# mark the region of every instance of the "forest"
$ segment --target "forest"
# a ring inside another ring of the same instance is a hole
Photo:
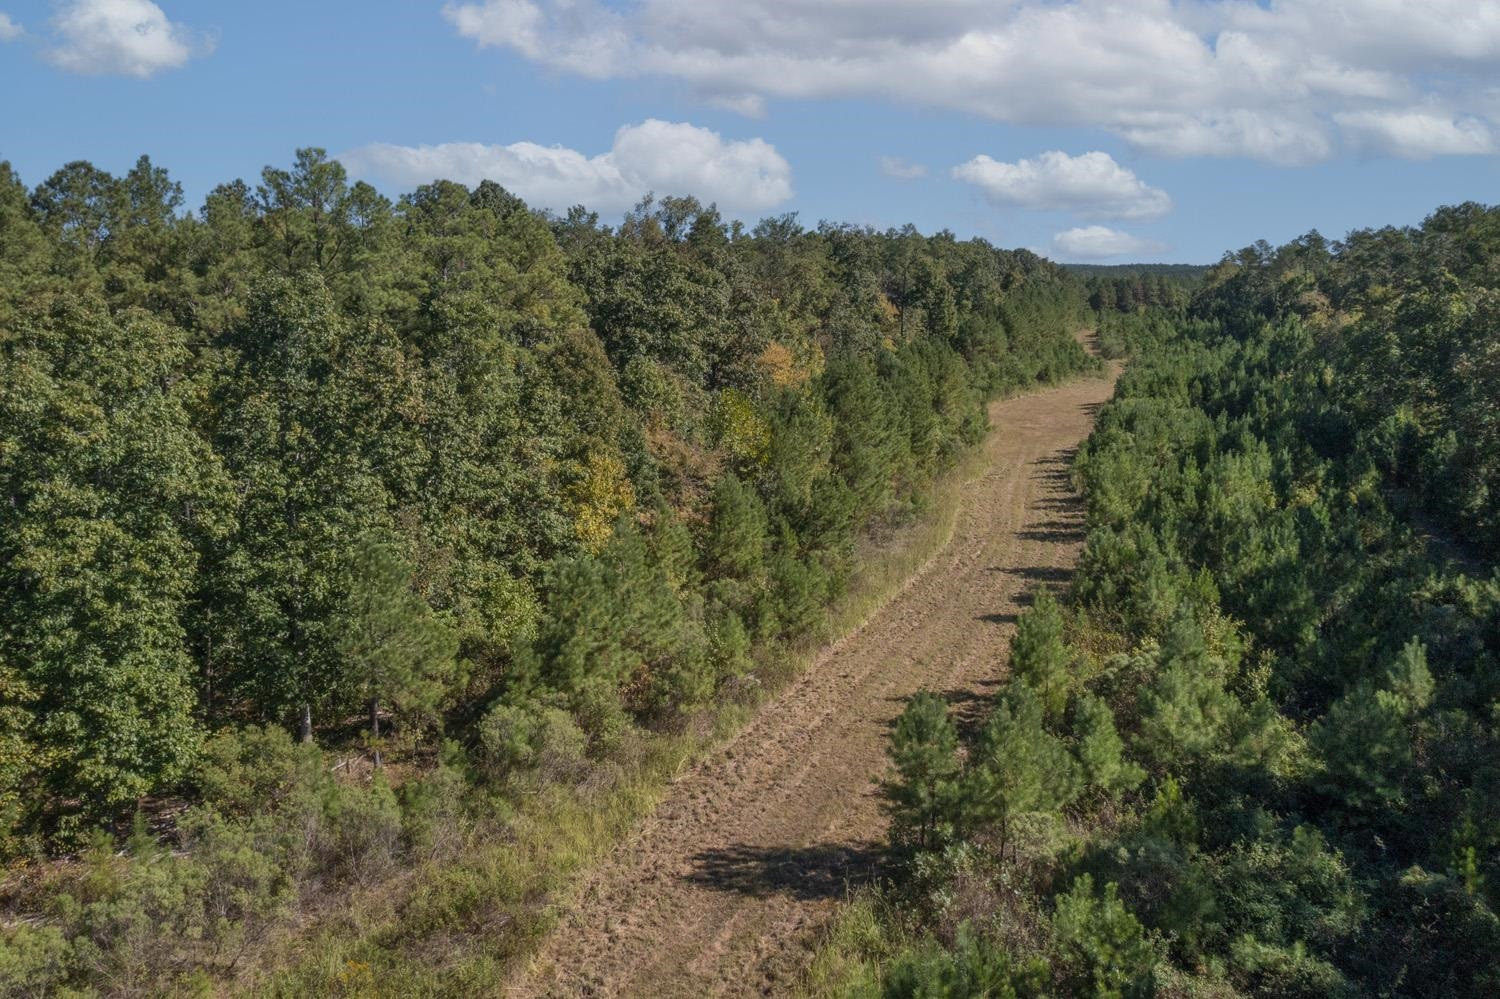
[[[985,401],[1100,367],[1072,335],[1090,321],[1089,288],[1053,263],[976,240],[773,217],[750,228],[689,197],[646,198],[615,227],[580,206],[561,216],[534,211],[497,184],[431,183],[391,201],[318,149],[299,149],[290,165],[216,187],[194,211],[168,173],[143,156],[123,177],[74,161],[32,187],[0,163],[0,791],[0,994],[149,995],[250,989],[276,995],[472,994],[548,928],[550,893],[641,813],[691,747],[736,724],[794,671],[798,655],[832,636],[831,611],[857,582],[872,544],[927,515],[932,487],[987,432]]]
[[[1156,264],[1132,265],[1069,264],[1064,267],[1070,274],[1082,280],[1085,287],[1089,306],[1094,312],[1107,315],[1136,313],[1144,309],[1161,308],[1171,310],[1186,306],[1192,293],[1202,285],[1209,268],[1191,265]],[[1122,345],[1110,344],[1109,357],[1124,357]]]
[[[956,713],[935,691],[912,697],[889,738],[888,804],[897,874],[850,905],[825,941],[814,970],[826,990],[884,996],[1492,996],[1500,992],[1500,444],[1499,209],[1465,204],[1438,209],[1418,227],[1357,231],[1334,243],[1314,232],[1277,249],[1262,242],[1224,257],[1185,300],[1099,314],[1100,340],[1131,361],[1072,469],[1087,506],[1084,552],[1067,593],[1039,590],[1017,627],[1006,679],[976,718]]]

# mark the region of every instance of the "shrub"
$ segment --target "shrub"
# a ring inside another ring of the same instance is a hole
[[[402,815],[404,841],[409,850],[424,855],[447,855],[455,852],[462,838],[462,819],[463,801],[466,785],[462,771],[442,762],[438,767],[401,785],[398,792]]]
[[[966,924],[960,928],[953,950],[947,951],[931,942],[908,950],[894,958],[887,975],[882,995],[891,999],[1019,999],[1045,996],[1046,966],[1041,960],[1018,962],[993,942],[985,940]]]
[[[297,799],[330,783],[322,752],[313,744],[295,742],[284,728],[277,726],[252,726],[242,729],[221,731],[207,742],[199,766],[197,779],[204,806],[223,814],[244,817],[288,807]]]
[[[485,772],[494,779],[525,775],[546,781],[564,781],[575,777],[584,766],[588,740],[584,732],[568,713],[558,708],[531,705],[519,706],[502,703],[496,705],[481,721],[479,727],[482,766]]]

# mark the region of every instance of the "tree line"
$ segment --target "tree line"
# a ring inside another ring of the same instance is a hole
[[[1084,272],[1083,277],[1090,308],[1096,312],[1105,315],[1116,313],[1134,314],[1157,308],[1170,310],[1186,306],[1193,287],[1198,283],[1172,271],[1128,270],[1121,272],[1110,267],[1097,272]],[[1191,268],[1195,275],[1199,269]]]
[[[905,875],[850,919],[873,919],[875,931],[839,936],[851,990],[888,995],[1488,996],[1500,989],[1500,579],[1496,571],[1491,426],[1496,417],[1495,261],[1500,260],[1500,210],[1469,204],[1438,210],[1419,227],[1356,232],[1334,244],[1313,233],[1276,250],[1262,243],[1224,258],[1185,308],[1104,321],[1133,358],[1074,468],[1087,506],[1087,542],[1066,604],[1043,592],[1018,625],[1008,677],[980,731],[965,739],[934,695],[913,698],[892,735],[892,844],[906,859]]]
[[[788,650],[817,639],[857,567],[860,539],[921,515],[928,485],[986,431],[985,400],[1095,367],[1072,337],[1085,313],[1081,285],[1042,258],[951,236],[771,218],[749,228],[688,197],[647,198],[612,227],[580,206],[561,216],[535,212],[496,184],[429,183],[392,201],[313,148],[287,166],[217,187],[191,212],[178,184],[146,157],[120,178],[79,161],[31,188],[0,164],[0,776],[0,851],[13,862],[80,850],[85,862],[0,893],[12,919],[0,933],[0,979],[9,989],[149,989],[245,973],[246,958],[311,897],[378,882],[396,869],[466,856],[452,830],[486,828],[499,840],[526,795],[607,784],[656,734],[682,731],[721,706],[751,702]],[[357,781],[330,773],[352,751],[378,768]]]

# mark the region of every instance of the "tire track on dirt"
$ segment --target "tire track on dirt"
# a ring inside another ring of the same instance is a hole
[[[886,771],[885,738],[906,697],[920,688],[939,690],[963,713],[978,710],[1003,672],[1015,620],[1036,585],[1067,582],[1082,542],[1082,512],[1068,480],[1071,458],[1113,386],[1112,378],[1080,381],[992,404],[984,474],[965,485],[953,539],[903,590],[855,633],[832,645],[732,740],[685,773],[639,830],[588,875],[577,898],[524,974],[507,988],[511,995],[688,996],[778,994],[787,991],[807,959],[814,935],[852,885],[875,875],[886,825],[878,785]]]

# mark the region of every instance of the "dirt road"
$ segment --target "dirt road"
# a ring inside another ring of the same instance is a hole
[[[873,876],[886,826],[877,784],[886,771],[885,736],[908,695],[921,688],[938,690],[962,707],[984,699],[1003,671],[1016,616],[1037,584],[1066,581],[1081,545],[1081,512],[1068,482],[1071,459],[1114,379],[1089,379],[993,404],[985,474],[966,485],[954,538],[907,587],[855,634],[832,646],[733,740],[681,777],[652,817],[587,878],[575,909],[562,920],[513,994],[658,997],[781,994],[795,981],[817,930],[852,884]]]

